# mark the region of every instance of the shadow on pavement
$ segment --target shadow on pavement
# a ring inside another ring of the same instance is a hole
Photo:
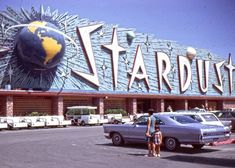
[[[142,157],[146,155],[147,154],[135,154],[131,153],[127,155],[136,156],[141,156]],[[147,152],[146,151],[146,153],[147,153]]]
[[[162,159],[173,160],[171,161],[188,162],[198,164],[217,165],[215,166],[235,167],[234,166],[235,164],[235,160],[233,159],[216,158],[211,158],[214,156],[208,157],[191,156],[181,155],[176,155],[174,156],[165,157]]]
[[[194,149],[190,146],[184,146],[180,147],[178,150],[174,151],[170,151],[175,153],[190,154],[207,153],[219,151],[218,149],[210,149],[206,148],[198,149]],[[126,144],[122,146],[115,146],[111,143],[108,143],[104,144],[95,144],[97,145],[113,147],[122,148],[128,148],[143,149],[147,150],[147,145],[143,144]],[[163,146],[162,148],[161,146],[161,151],[166,151],[171,152],[169,151]]]

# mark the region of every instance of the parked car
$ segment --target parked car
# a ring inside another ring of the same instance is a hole
[[[197,108],[195,108],[188,110],[177,110],[174,112],[208,112],[204,109],[200,108],[195,107]]]
[[[104,116],[107,120],[108,118],[108,123],[115,124],[122,123],[123,121],[122,122],[123,117],[121,113],[119,114],[107,114]]]
[[[220,112],[216,112],[215,115],[223,122],[227,122],[225,121],[230,122],[231,122],[231,129],[234,130],[235,130],[235,111],[218,111]]]
[[[89,106],[70,106],[72,107],[67,107],[68,110],[66,114],[66,118],[72,120],[72,124],[75,125],[79,125],[83,126],[88,125],[94,125],[108,123],[108,119],[107,119],[102,115],[96,114],[96,111],[97,107]]]
[[[235,113],[235,108],[228,108],[226,109],[222,110],[224,111],[234,111]]]
[[[188,116],[197,121],[203,124],[210,125],[214,125],[223,126],[227,127],[231,129],[231,122],[229,121],[222,121],[218,119],[214,113],[208,112],[199,112],[182,110],[180,111],[175,111],[178,113],[183,115]]]
[[[165,146],[168,150],[176,150],[182,144],[191,144],[194,148],[198,149],[202,148],[205,144],[217,142],[226,140],[230,138],[230,130],[223,126],[209,125],[205,125],[198,122],[188,117],[181,114],[171,113],[159,113],[154,115],[156,118],[162,132],[163,136],[163,142]],[[144,115],[139,118],[133,124],[113,125],[103,125],[104,132],[104,136],[109,139],[112,139],[112,143],[117,146],[121,145],[125,143],[146,143],[146,139],[145,135],[148,116]]]

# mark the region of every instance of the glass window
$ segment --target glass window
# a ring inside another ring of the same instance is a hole
[[[164,122],[159,119],[159,118],[155,116],[156,120],[156,124],[160,125],[164,125]]]
[[[183,124],[194,123],[198,123],[198,122],[187,116],[174,116],[170,117],[170,118],[178,122],[179,123]]]
[[[218,112],[214,114],[219,118],[225,118],[223,117],[224,113],[222,112]]]
[[[136,124],[141,125],[147,125],[148,116],[142,116],[138,118],[136,122]]]
[[[212,121],[218,121],[218,119],[212,114],[202,114],[201,116],[207,121],[209,122]]]
[[[196,121],[201,122],[203,121],[200,116],[196,115],[186,115]]]

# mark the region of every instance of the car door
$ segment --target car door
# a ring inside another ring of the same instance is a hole
[[[133,124],[129,129],[129,140],[135,142],[144,142],[146,138],[145,135],[146,130],[147,128],[147,124],[148,116],[141,116],[141,118],[140,116],[134,124],[133,122]]]

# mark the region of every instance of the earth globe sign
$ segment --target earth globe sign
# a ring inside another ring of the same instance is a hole
[[[60,62],[63,58],[63,57],[65,50],[65,43],[64,36],[52,30],[54,29],[57,30],[58,28],[54,25],[51,23],[43,21],[35,21],[28,24],[28,26],[23,28],[19,33],[16,42],[16,47],[17,55],[20,59],[24,66],[33,70],[47,70],[53,68],[55,68]],[[47,29],[47,27],[52,28],[52,29]]]

